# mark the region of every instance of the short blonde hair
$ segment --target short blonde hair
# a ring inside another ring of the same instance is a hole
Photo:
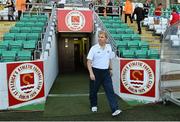
[[[104,35],[106,39],[108,38],[107,33],[104,31],[99,31],[98,34],[98,36],[103,35]]]

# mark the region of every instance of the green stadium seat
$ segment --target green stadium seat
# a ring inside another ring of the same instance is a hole
[[[44,27],[46,23],[42,22],[36,22],[34,25],[34,27]]]
[[[151,50],[148,50],[148,58],[151,59],[159,59],[160,58],[158,50],[153,49],[149,49]]]
[[[10,33],[19,33],[20,32],[20,28],[18,27],[13,27],[11,28],[10,29]]]
[[[23,49],[26,50],[34,51],[36,48],[36,43],[31,41],[25,41],[27,42],[23,42]]]
[[[27,40],[39,40],[40,38],[40,33],[32,33],[27,35]]]
[[[149,49],[149,45],[148,42],[143,41],[139,41],[139,48],[142,50],[148,50]]]
[[[29,27],[21,27],[20,30],[21,33],[31,33],[31,28]]]
[[[9,41],[0,41],[0,49],[4,50],[8,50],[9,46]]]
[[[27,39],[27,35],[31,35],[32,34],[22,33],[17,33],[15,37],[15,40],[26,40]]]
[[[122,35],[120,34],[111,34],[114,40],[116,40],[121,41],[122,39]]]
[[[131,34],[122,34],[122,41],[129,40],[131,40]]]
[[[113,28],[112,24],[108,23],[106,23],[104,24],[106,28]]]
[[[12,62],[16,60],[16,51],[3,51],[2,54],[2,62]]]
[[[114,23],[110,25],[114,26],[112,27],[115,28],[121,28],[121,24],[119,23]]]
[[[132,29],[128,28],[129,29],[125,29],[125,32],[128,34],[134,34],[134,31]]]
[[[138,50],[139,46],[139,42],[137,41],[132,41],[128,42],[128,49],[131,50]]]
[[[31,51],[27,50],[22,50],[24,51],[19,51],[17,54],[17,60],[20,61],[27,61],[32,60],[32,58]]]
[[[24,27],[31,27],[36,26],[34,22],[27,22]]]
[[[118,28],[117,31],[118,34],[125,34],[126,33],[126,29],[124,28]]]
[[[121,50],[126,50],[127,46],[127,42],[125,41],[116,41],[115,44],[118,50],[123,51]]]
[[[122,53],[122,57],[125,58],[135,58],[134,50],[123,50]]]
[[[141,38],[139,34],[132,34],[131,38],[134,40],[141,40]]]
[[[22,50],[22,41],[11,41],[10,43],[9,41],[9,46],[11,51],[18,51]]]
[[[118,16],[113,16],[113,20],[120,20],[120,17]]]
[[[15,37],[15,34],[13,33],[5,33],[3,37],[3,40],[12,40],[13,41]]]
[[[135,54],[137,58],[141,58],[146,59],[147,57],[147,50],[137,50],[136,49]]]
[[[115,28],[109,28],[108,31],[112,34],[116,34],[117,33]]]
[[[18,22],[14,25],[17,27],[25,27],[26,23],[27,22]]]

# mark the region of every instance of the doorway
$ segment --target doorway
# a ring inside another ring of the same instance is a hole
[[[60,73],[64,73],[79,72],[83,71],[86,67],[86,60],[87,54],[89,47],[89,45],[90,37],[86,35],[77,34],[76,36],[73,36],[73,34],[65,35],[67,34],[60,34],[58,42],[58,49],[59,65],[59,69]]]

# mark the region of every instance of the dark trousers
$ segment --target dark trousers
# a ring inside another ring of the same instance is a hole
[[[125,14],[125,23],[127,23],[127,16],[128,16],[132,24],[133,22],[131,15],[132,14]]]
[[[12,15],[8,15],[8,21],[11,21],[12,20],[13,22],[14,18]]]
[[[141,21],[137,20],[137,24],[139,33],[140,35],[142,33],[141,28]]]
[[[112,81],[109,70],[107,69],[103,70],[105,69],[99,69],[93,68],[93,72],[95,76],[96,80],[94,81],[90,80],[90,94],[89,96],[91,107],[96,106],[97,106],[97,94],[101,85],[102,84],[104,88],[109,104],[113,113],[115,111],[118,109],[118,105],[117,101],[116,96],[114,93],[113,87],[112,85]]]
[[[20,20],[22,12],[23,11],[18,10],[18,18],[16,19]]]

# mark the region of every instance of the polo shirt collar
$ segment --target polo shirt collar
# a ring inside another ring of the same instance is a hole
[[[98,44],[98,48],[101,49],[103,48]],[[105,47],[104,50],[107,46],[107,44],[105,44]]]

